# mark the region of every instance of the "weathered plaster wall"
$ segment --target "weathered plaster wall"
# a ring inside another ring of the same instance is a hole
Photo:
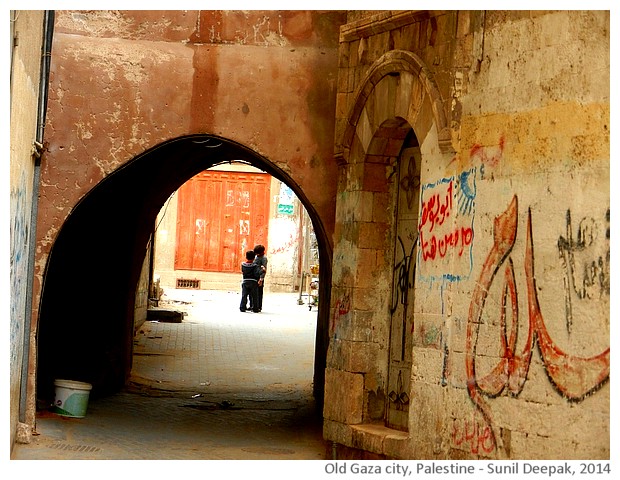
[[[288,186],[279,182],[272,182],[272,194],[269,227],[269,243],[266,255],[268,259],[268,271],[265,280],[265,291],[294,292],[299,291],[300,285],[300,269],[304,253],[304,238],[301,228],[304,212],[304,207]],[[278,204],[285,205],[292,205],[291,213],[278,212]]]
[[[26,329],[27,287],[29,253],[32,241],[31,218],[33,203],[33,181],[35,166],[33,154],[37,131],[37,119],[44,16],[43,11],[11,11],[12,32],[16,39],[16,45],[12,46],[10,118],[11,127],[10,132],[10,321],[9,327],[10,361],[10,436],[11,446],[14,444],[19,417],[20,391],[22,384],[22,363],[25,357],[24,340],[29,333]]]
[[[338,28],[344,14],[337,12],[158,12],[58,11],[52,58],[49,109],[46,130],[46,151],[41,170],[41,195],[37,231],[37,256],[33,334],[37,334],[37,314],[46,319],[39,351],[52,356],[56,322],[72,325],[72,336],[94,329],[98,319],[85,320],[77,311],[60,319],[57,310],[62,308],[55,291],[80,278],[80,309],[89,310],[87,282],[97,283],[96,272],[91,280],[83,267],[92,259],[95,271],[102,271],[114,288],[114,300],[106,304],[113,322],[95,348],[84,348],[71,338],[64,339],[67,353],[80,347],[90,355],[97,371],[66,372],[94,379],[93,395],[106,386],[117,389],[130,362],[131,343],[125,317],[133,314],[130,298],[139,276],[134,264],[150,227],[145,224],[179,181],[196,174],[193,158],[178,158],[179,170],[162,172],[162,161],[168,170],[188,144],[200,165],[207,165],[209,146],[198,147],[209,140],[192,140],[191,134],[218,135],[236,150],[287,178],[305,198],[323,232],[333,231],[336,165],[333,161],[334,110],[336,89]],[[50,256],[63,228],[68,224],[72,227],[56,252],[72,257],[71,273],[63,273],[63,261],[51,262]],[[54,374],[48,361],[38,363],[48,388]],[[44,279],[55,279],[45,286],[47,305],[39,305]],[[324,252],[331,257],[331,237],[324,234]],[[93,245],[104,251],[106,265],[99,265],[102,257],[93,253]],[[149,180],[138,185],[139,167]],[[106,198],[111,208],[96,203],[98,198]],[[153,172],[143,166],[153,159]],[[135,190],[126,184],[128,180],[137,182]],[[90,369],[84,361],[81,370]],[[80,234],[80,222],[86,225]]]
[[[427,12],[362,16],[342,29],[337,118],[336,152],[341,161],[334,254],[331,339],[326,378],[325,434],[328,439],[391,458],[609,458],[610,234],[609,165],[609,12],[502,12]],[[398,252],[394,252],[394,225],[389,219],[395,187],[391,174],[407,126],[412,126],[422,152],[419,240],[411,292],[413,350],[408,433],[383,428],[373,410],[386,388],[389,324],[387,306],[395,291],[390,277],[397,272]],[[342,411],[338,399],[344,397],[351,407]]]
[[[609,458],[609,433],[610,261],[609,20],[608,12],[487,12],[480,71],[470,73],[462,98],[461,148],[456,171],[473,171],[475,189],[471,271],[466,282],[454,283],[450,336],[455,339],[447,369],[452,370],[451,386],[464,393],[468,384],[471,391],[460,400],[458,392],[451,400],[452,414],[443,419],[450,431],[449,447],[467,455],[505,455],[515,458]],[[492,256],[494,249],[510,240],[516,234],[514,246],[502,260]],[[479,432],[469,441],[462,433],[472,426]],[[514,230],[494,223],[501,214]],[[487,382],[493,382],[501,395],[494,399]],[[504,298],[506,303],[505,326],[500,322]],[[492,280],[486,276],[493,267],[500,269]],[[502,345],[501,329],[505,328],[507,343]],[[508,369],[506,374],[493,370],[498,365]],[[419,390],[428,377],[420,375]],[[494,446],[489,439],[491,431],[497,440]],[[473,394],[472,381],[481,397]],[[508,206],[517,201],[514,211]]]
[[[335,94],[337,52],[336,37],[342,13],[334,12],[116,12],[96,11],[82,12],[60,11],[58,15],[53,57],[46,159],[42,169],[41,213],[39,220],[39,239],[38,278],[42,275],[48,253],[60,227],[73,206],[101,179],[146,149],[166,140],[191,133],[212,133],[240,142],[264,156],[295,179],[319,213],[327,231],[332,230],[335,187],[329,180],[335,176],[331,145],[333,141],[333,109]]]

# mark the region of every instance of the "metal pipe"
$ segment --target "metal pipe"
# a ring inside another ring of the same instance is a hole
[[[15,35],[15,25],[19,16],[19,12],[12,10],[10,12],[11,16],[10,21],[10,32],[11,40],[10,49],[10,97],[12,93],[12,84],[13,62],[13,54],[14,50],[17,45],[17,39]]]

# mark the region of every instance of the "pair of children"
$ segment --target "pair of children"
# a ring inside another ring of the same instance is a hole
[[[254,249],[246,252],[246,261],[241,263],[241,269],[243,278],[242,283],[242,296],[240,306],[240,311],[244,312],[248,310],[248,299],[249,301],[249,307],[254,313],[258,313],[262,311],[262,304],[264,285],[264,278],[266,273],[267,259],[264,255],[265,251],[265,247],[261,245],[257,245]]]

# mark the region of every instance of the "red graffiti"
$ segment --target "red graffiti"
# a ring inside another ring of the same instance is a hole
[[[457,255],[462,256],[464,249],[472,243],[473,237],[473,229],[470,227],[456,227],[454,231],[438,236],[432,234],[429,241],[425,240],[424,232],[420,231],[420,243],[422,250],[423,261],[446,257],[449,248],[460,248]]]
[[[505,139],[503,135],[499,138],[499,144],[494,147],[484,147],[478,144],[474,145],[470,150],[470,156],[473,160],[474,157],[479,157],[481,162],[491,167],[496,167],[499,163],[499,161],[503,155],[505,144]]]
[[[492,430],[492,437],[494,444],[500,438],[494,430],[489,407],[483,396],[495,397],[507,390],[513,397],[521,393],[526,380],[531,360],[533,345],[537,343],[548,377],[552,383],[565,398],[575,401],[582,400],[608,379],[610,371],[610,349],[590,358],[583,358],[568,354],[555,345],[546,328],[538,300],[534,270],[534,256],[531,211],[528,210],[525,257],[525,271],[527,286],[528,312],[528,330],[526,340],[520,352],[516,353],[518,314],[517,291],[513,263],[510,257],[517,235],[518,204],[516,195],[506,211],[494,219],[493,245],[484,264],[471,301],[467,326],[466,353],[467,388],[471,400]],[[506,261],[500,320],[501,350],[500,361],[490,373],[480,379],[476,374],[476,348],[479,328],[488,293],[497,273]],[[506,314],[508,306],[512,314],[509,336],[507,332]]]
[[[435,193],[426,200],[422,200],[422,210],[418,230],[423,261],[445,258],[452,249],[458,249],[458,255],[462,256],[466,248],[472,244],[474,232],[471,226],[463,225],[452,225],[448,223],[448,219],[451,215],[453,210],[454,182],[451,180],[442,184],[447,186],[444,193]]]
[[[289,238],[278,246],[271,249],[269,251],[270,254],[273,255],[286,252],[292,249],[297,243],[297,239],[293,237],[293,235],[289,233]]]
[[[447,191],[445,195],[445,204],[441,199],[440,194],[434,194],[426,201],[422,201],[422,213],[419,228],[421,230],[425,226],[427,222],[430,222],[429,232],[431,232],[436,225],[442,225],[452,210],[453,188],[453,182],[452,179],[449,183]]]
[[[346,314],[349,313],[350,309],[350,299],[348,295],[345,298],[341,299],[337,302],[336,309],[336,313],[338,317]]]
[[[348,314],[350,311],[351,302],[350,297],[347,293],[346,295],[337,301],[335,307],[335,312],[330,327],[330,336],[334,331],[337,324],[338,324],[341,317]]]
[[[482,424],[475,419],[471,421],[465,420],[462,421],[463,425],[459,425],[459,420],[454,419],[452,426],[452,431],[451,435],[452,441],[455,446],[460,446],[465,443],[470,444],[470,450],[472,454],[487,453],[491,453],[495,447],[495,443],[493,439],[493,433],[490,427],[486,424]]]

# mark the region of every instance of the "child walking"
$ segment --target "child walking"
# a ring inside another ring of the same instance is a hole
[[[253,262],[256,256],[253,250],[246,251],[246,261],[241,263],[242,278],[242,296],[240,306],[240,311],[245,312],[248,308],[248,298],[250,301],[250,305],[254,313],[259,313],[258,304],[258,282],[264,269],[264,267]]]

